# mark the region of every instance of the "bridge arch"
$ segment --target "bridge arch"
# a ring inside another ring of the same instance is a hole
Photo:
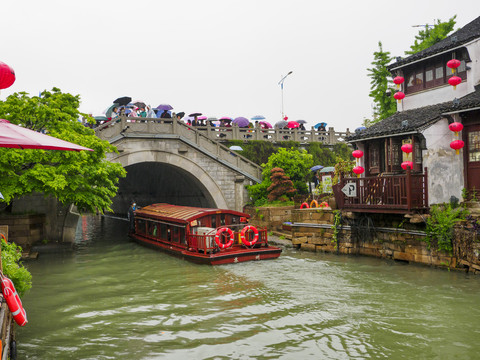
[[[187,157],[167,151],[149,149],[120,153],[108,160],[119,163],[127,170],[127,177],[120,180],[118,195],[114,198],[112,207],[115,213],[125,213],[131,199],[135,199],[140,206],[158,202],[165,202],[183,205],[206,207],[228,208],[227,202],[220,187],[212,176],[195,162]]]

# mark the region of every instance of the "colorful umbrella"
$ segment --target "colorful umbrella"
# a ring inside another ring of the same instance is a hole
[[[298,122],[294,121],[288,121],[287,126],[290,129],[298,128],[301,125]]]
[[[94,150],[88,148],[53,137],[19,126],[12,124],[8,121],[0,118],[0,147],[24,149],[62,150],[77,151],[85,150],[92,151]]]
[[[249,121],[247,118],[243,117],[238,117],[233,120],[234,125],[235,124],[236,124],[240,127],[248,127],[250,122]]]
[[[207,120],[207,116],[206,116],[202,115],[204,116],[200,116],[196,119],[201,120],[204,121],[202,120]]]
[[[325,128],[327,125],[327,123],[323,122],[319,123],[318,123],[313,127],[316,129],[321,128],[319,127]]]
[[[288,122],[283,120],[280,120],[282,121],[277,121],[279,122],[275,123],[275,128],[278,128],[283,129],[286,125],[287,127]]]
[[[269,123],[270,122],[265,121],[260,121],[259,124],[260,125],[262,129],[270,129],[274,127]]]
[[[322,165],[316,165],[311,168],[309,169],[314,172],[324,168]]]
[[[228,121],[232,121],[232,118],[227,116],[223,116],[225,117],[221,117],[220,120]]]
[[[260,115],[256,115],[254,116],[250,119],[255,121],[259,120],[264,120],[265,118],[264,116]]]
[[[120,97],[113,101],[114,104],[121,105],[126,105],[132,101],[132,98],[130,97]]]
[[[167,104],[161,104],[156,107],[157,110],[171,110],[174,108],[171,105]]]

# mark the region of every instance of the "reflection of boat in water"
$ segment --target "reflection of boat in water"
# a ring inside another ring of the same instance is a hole
[[[135,211],[135,231],[129,235],[137,241],[160,249],[168,253],[196,262],[214,265],[277,258],[283,250],[268,244],[266,228],[259,229],[247,223],[250,215],[232,210],[189,207],[166,204],[152,204]]]

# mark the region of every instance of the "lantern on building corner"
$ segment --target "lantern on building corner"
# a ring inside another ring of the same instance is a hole
[[[357,177],[361,177],[359,176],[366,170],[361,166],[357,166],[352,169],[352,170],[356,175],[357,173]]]
[[[411,161],[404,161],[401,165],[402,169],[407,170],[407,168],[413,169],[413,162]]]
[[[456,155],[459,155],[459,150],[463,148],[464,146],[464,141],[460,140],[455,140],[450,143],[450,147],[456,151]]]
[[[359,150],[356,150],[352,152],[352,156],[357,159],[360,159],[364,155],[363,151]]]
[[[403,92],[399,91],[394,94],[394,98],[400,103],[402,100],[403,99],[405,98],[405,94]]]
[[[397,89],[399,89],[401,84],[404,82],[404,78],[401,76],[396,76],[393,80],[394,84],[395,83],[397,87]]]
[[[462,81],[463,80],[459,77],[457,76],[453,76],[449,78],[448,82],[452,87],[453,85],[454,90],[456,90],[456,86],[460,84]]]
[[[0,62],[0,89],[5,89],[11,86],[15,81],[15,73],[13,69],[8,65],[2,62]]]
[[[452,59],[447,62],[447,67],[451,68],[453,74],[454,72],[455,74],[455,70],[461,65],[461,61],[460,61],[456,59]]]
[[[458,122],[454,122],[449,125],[449,130],[453,131],[455,134],[455,136],[458,136],[458,132],[462,131],[463,129],[463,124]]]
[[[408,158],[410,153],[412,153],[413,149],[413,148],[412,144],[408,143],[407,143],[403,145],[402,144],[401,149],[402,151],[407,154],[407,158]]]

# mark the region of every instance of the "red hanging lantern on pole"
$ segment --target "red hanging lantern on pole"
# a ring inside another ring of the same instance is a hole
[[[461,65],[461,61],[460,61],[456,59],[452,59],[447,62],[447,67],[451,68],[453,74],[454,72],[455,74],[455,70]]]
[[[357,166],[352,169],[352,170],[356,175],[357,173],[357,177],[361,177],[359,176],[366,170],[361,166]]]
[[[456,155],[459,155],[459,150],[463,148],[464,146],[464,141],[460,140],[455,140],[450,143],[450,147],[456,151]]]
[[[407,159],[409,155],[411,152],[412,154],[413,148],[412,144],[408,143],[407,143],[403,145],[402,144],[401,149],[402,151],[407,154]]]
[[[396,76],[393,80],[394,84],[395,83],[397,87],[397,89],[399,89],[401,84],[404,82],[404,78],[401,76]]]
[[[458,122],[454,122],[449,125],[449,130],[453,131],[455,134],[455,136],[458,136],[458,132],[462,131],[463,129],[463,124]]]
[[[402,169],[407,170],[407,168],[413,169],[413,162],[411,161],[406,161],[401,164]]]
[[[405,94],[403,92],[399,91],[394,94],[394,98],[400,103],[402,100],[403,99],[405,98]]]
[[[356,150],[352,152],[352,156],[357,159],[361,158],[364,154],[363,151],[359,150]]]
[[[449,78],[448,83],[453,86],[454,90],[456,90],[456,86],[460,84],[462,81],[462,79],[460,77],[456,76],[451,76],[453,77]]]
[[[2,62],[0,62],[0,89],[5,89],[11,86],[15,81],[15,73],[13,69],[8,65]]]

